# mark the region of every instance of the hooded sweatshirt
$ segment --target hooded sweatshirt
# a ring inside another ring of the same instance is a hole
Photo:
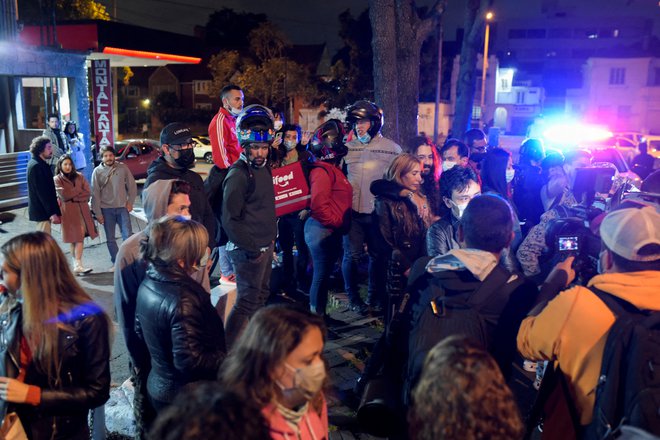
[[[146,275],[147,264],[140,256],[140,243],[148,239],[150,229],[157,220],[166,215],[169,197],[174,179],[158,180],[143,191],[142,196],[143,206],[148,223],[144,230],[133,235],[123,242],[119,249],[116,260],[116,269],[114,275],[114,290],[115,308],[119,322],[121,326],[129,353],[134,366],[140,369],[147,369],[150,363],[147,348],[143,341],[139,339],[135,333],[135,315],[137,294],[139,286]],[[192,276],[206,290],[210,292],[209,276],[204,266]]]
[[[520,353],[528,359],[557,361],[569,381],[569,387],[582,424],[587,424],[591,421],[595,399],[595,390],[600,372],[602,358],[609,330],[615,321],[615,317],[608,307],[589,289],[581,286],[577,286],[562,292],[549,302],[537,316],[530,316],[523,321],[518,334],[517,343]],[[636,308],[660,311],[660,271],[644,271],[627,273],[607,273],[596,276],[587,284],[632,303]]]
[[[191,204],[190,211],[192,219],[204,225],[207,230],[209,237],[209,246],[212,250],[215,246],[216,219],[213,213],[206,195],[202,178],[197,173],[186,168],[174,168],[167,163],[163,156],[152,162],[148,169],[148,175],[143,188],[147,189],[150,185],[159,180],[172,179],[180,179],[189,183],[191,187],[191,191],[189,195]]]
[[[538,292],[535,284],[527,280],[523,280],[506,298],[503,294],[501,300],[485,302],[480,308],[480,313],[486,324],[486,331],[489,336],[489,351],[498,363],[506,379],[511,373],[511,365],[516,354],[515,338],[521,322],[535,303]],[[466,295],[478,288],[498,264],[498,260],[494,254],[480,249],[452,249],[448,254],[434,258],[427,264],[426,269],[434,278],[433,283],[441,286],[446,296]],[[414,307],[415,321],[418,314],[429,304],[425,302]],[[518,275],[512,274],[508,280],[507,285],[520,280]]]

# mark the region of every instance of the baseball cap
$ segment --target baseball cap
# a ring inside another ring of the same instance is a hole
[[[649,254],[645,253],[640,254],[640,250],[645,246],[652,244],[660,245],[660,215],[652,205],[640,209],[630,208],[613,211],[606,215],[600,226],[600,237],[609,250],[628,260],[641,262],[648,261],[654,261],[660,259],[660,251]]]
[[[160,136],[160,140],[161,144],[176,145],[184,144],[190,141],[192,136],[190,128],[186,125],[178,122],[174,122],[167,125],[162,129]]]

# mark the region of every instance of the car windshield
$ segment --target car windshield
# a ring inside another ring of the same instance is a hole
[[[604,150],[596,150],[592,151],[592,163],[605,162],[614,164],[619,172],[627,172],[628,168],[620,153],[613,149],[606,149]]]

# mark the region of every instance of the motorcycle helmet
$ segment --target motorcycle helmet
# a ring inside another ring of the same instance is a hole
[[[366,100],[360,100],[351,105],[347,110],[347,122],[350,128],[354,130],[356,121],[363,119],[369,119],[371,122],[371,126],[368,131],[369,135],[373,138],[380,132],[383,124],[383,111],[375,104]]]
[[[236,132],[239,142],[242,147],[255,142],[271,142],[274,134],[274,119],[271,110],[264,106],[256,104],[252,104],[244,108],[237,118],[236,123]]]
[[[338,159],[346,155],[347,149],[344,143],[344,139],[346,134],[343,123],[336,119],[330,119],[317,128],[314,133],[313,137],[308,146],[308,150],[313,154],[316,159],[326,161],[330,161]]]

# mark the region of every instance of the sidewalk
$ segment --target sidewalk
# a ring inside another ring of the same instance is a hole
[[[334,311],[331,317],[346,324],[330,328],[331,337],[327,339],[324,351],[324,355],[328,363],[331,387],[327,397],[329,407],[330,431],[329,440],[376,439],[376,437],[360,433],[355,420],[355,413],[357,402],[352,390],[369,352],[382,331],[382,325],[377,318],[361,316],[348,310],[346,294],[338,293],[330,296]],[[86,239],[83,260],[86,266],[93,268],[93,272],[88,275],[77,278],[84,289],[100,304],[113,320],[115,330],[110,363],[112,382],[111,398],[106,405],[106,425],[111,438],[118,439],[129,438],[134,430],[134,422],[132,418],[130,381],[128,381],[128,357],[123,338],[115,317],[113,298],[113,273],[109,272],[110,258],[102,235],[94,240]],[[13,222],[0,225],[0,246],[16,235],[36,230],[33,223],[28,220],[26,208],[11,211],[17,216]],[[69,245],[61,242],[60,225],[53,225],[53,236],[58,242],[69,259],[70,255]],[[132,219],[133,233],[137,232],[144,225]]]

